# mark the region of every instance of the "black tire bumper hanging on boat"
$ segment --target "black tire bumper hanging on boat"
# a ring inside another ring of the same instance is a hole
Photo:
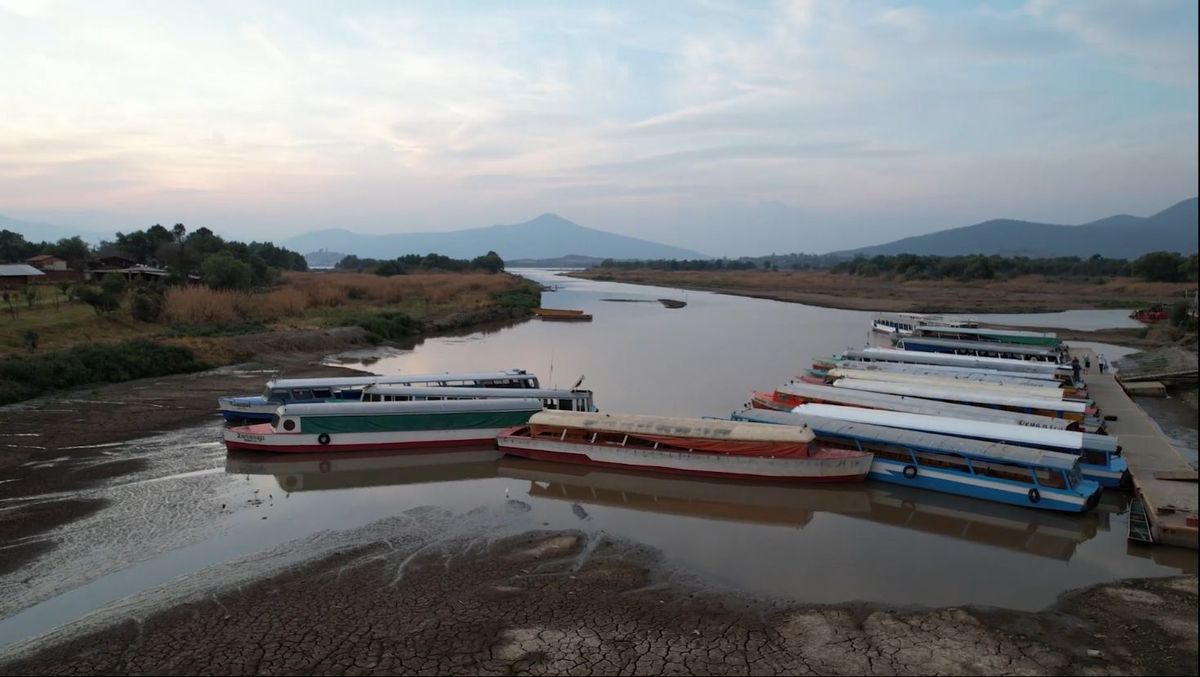
[[[328,445],[331,440],[329,433],[321,433],[317,439],[318,443],[322,445]]]
[[[1031,488],[1028,492],[1028,497],[1031,502],[1035,504],[1040,502],[1040,491],[1036,488]]]
[[[912,465],[906,465],[903,469],[902,473],[906,479],[913,479],[917,476],[918,472],[916,466]]]

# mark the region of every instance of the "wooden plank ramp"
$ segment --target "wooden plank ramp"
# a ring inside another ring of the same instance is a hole
[[[1094,399],[1102,415],[1117,417],[1107,422],[1108,433],[1117,437],[1122,448],[1122,454],[1128,464],[1136,499],[1140,502],[1154,543],[1200,549],[1197,522],[1200,501],[1195,482],[1175,479],[1196,476],[1196,471],[1180,454],[1152,418],[1131,399],[1111,372],[1102,375],[1094,368],[1084,373],[1090,396]],[[1079,357],[1089,356],[1094,366],[1097,359],[1090,349],[1075,348],[1070,352]]]

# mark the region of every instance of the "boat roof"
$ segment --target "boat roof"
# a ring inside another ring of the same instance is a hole
[[[986,378],[1011,380],[1015,382],[1047,383],[1057,385],[1057,378],[1052,374],[1012,371],[975,367],[946,365],[918,364],[891,362],[851,360],[832,360],[836,368],[871,371],[936,375],[961,376],[971,378]]]
[[[988,380],[982,377],[955,376],[944,374],[920,374],[886,371],[843,369],[839,367],[829,370],[828,374],[836,378],[842,377],[874,381],[920,384],[935,387],[957,387],[975,388],[1011,394],[1020,394],[1053,399],[1061,399],[1066,395],[1056,382],[1045,381],[1037,383]]]
[[[900,445],[923,450],[961,455],[967,457],[1063,470],[1070,470],[1077,467],[1080,458],[1072,454],[1035,449],[996,442],[983,441],[927,432],[921,432],[871,424],[839,420],[806,413],[802,414],[753,409],[747,409],[733,413],[735,419],[794,426],[806,425],[819,434]]]
[[[907,350],[906,345],[925,345],[953,350],[967,350],[1055,357],[1059,354],[1059,350],[1055,348],[1020,344],[997,342],[986,342],[917,336],[902,338],[897,342],[897,346]]]
[[[916,351],[908,351],[892,348],[867,347],[859,349],[848,349],[842,354],[851,358],[940,365],[963,366],[1003,369],[1020,372],[1053,373],[1060,371],[1070,372],[1069,366],[1052,363],[1017,359],[987,357]]]
[[[1039,397],[1018,393],[1014,394],[974,387],[970,384],[965,384],[961,387],[936,386],[913,383],[903,383],[853,378],[839,378],[833,383],[834,387],[885,393],[897,395],[907,395],[926,399],[1017,407],[1083,413],[1087,412],[1087,404],[1081,401],[1047,397]]]
[[[965,437],[984,438],[1007,443],[1040,445],[1075,451],[1082,449],[1083,442],[1081,433],[1071,431],[1046,429],[1003,423],[899,412],[826,404],[802,404],[793,409],[793,413],[816,415],[832,419],[923,431],[933,433]]]
[[[573,389],[458,387],[437,387],[388,384],[371,384],[363,389],[364,394],[375,394],[397,396],[473,398],[507,398],[576,399],[591,398],[593,394],[591,390]]]
[[[807,442],[813,439],[813,433],[805,428],[793,428],[785,433],[771,425],[715,419],[619,414],[609,414],[555,411],[542,411],[530,418],[530,424],[576,428],[588,430],[631,434],[725,440],[777,442]]]
[[[524,370],[510,370],[506,371],[420,374],[398,375],[374,375],[310,378],[274,378],[266,382],[268,388],[356,387],[379,384],[426,383],[444,381],[479,380],[493,380],[519,378],[536,378],[536,376]]]
[[[968,327],[945,325],[923,325],[919,330],[923,332],[949,332],[973,335],[991,335],[1000,336],[1007,335],[1031,338],[1056,339],[1057,335],[1053,332],[1039,332],[1020,330],[1014,330],[984,327]]]
[[[287,404],[280,406],[276,411],[281,416],[376,416],[410,414],[452,412],[540,411],[542,407],[541,399],[527,398],[496,399],[423,400],[396,402],[357,402],[353,401]]]
[[[959,418],[1011,423],[1035,427],[1054,429],[1067,429],[1072,422],[1060,418],[959,404],[908,396],[856,390],[798,382],[780,386],[777,390],[783,393],[849,405],[933,415],[944,415]]]

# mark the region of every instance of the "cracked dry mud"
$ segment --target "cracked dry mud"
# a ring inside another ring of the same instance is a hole
[[[406,540],[402,549],[389,539],[339,553],[250,584],[47,645],[0,663],[3,674],[1031,674],[1197,674],[1196,576],[1108,583],[1066,595],[1052,608],[1036,613],[973,608],[909,609],[863,604],[812,606],[731,596],[667,577],[651,551],[601,537],[592,542],[575,532],[533,532],[480,544],[480,538]]]

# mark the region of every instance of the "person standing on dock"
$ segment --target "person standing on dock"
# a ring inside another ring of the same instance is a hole
[[[1108,366],[1107,360],[1102,353],[1098,357],[1098,367],[1101,374],[1106,373]]]
[[[1090,355],[1085,355],[1084,360],[1084,369],[1088,371],[1090,371],[1090,367],[1091,363],[1090,359]]]
[[[1072,359],[1071,366],[1073,375],[1073,379],[1076,383],[1080,381],[1080,374],[1081,366],[1078,357],[1073,357]]]

